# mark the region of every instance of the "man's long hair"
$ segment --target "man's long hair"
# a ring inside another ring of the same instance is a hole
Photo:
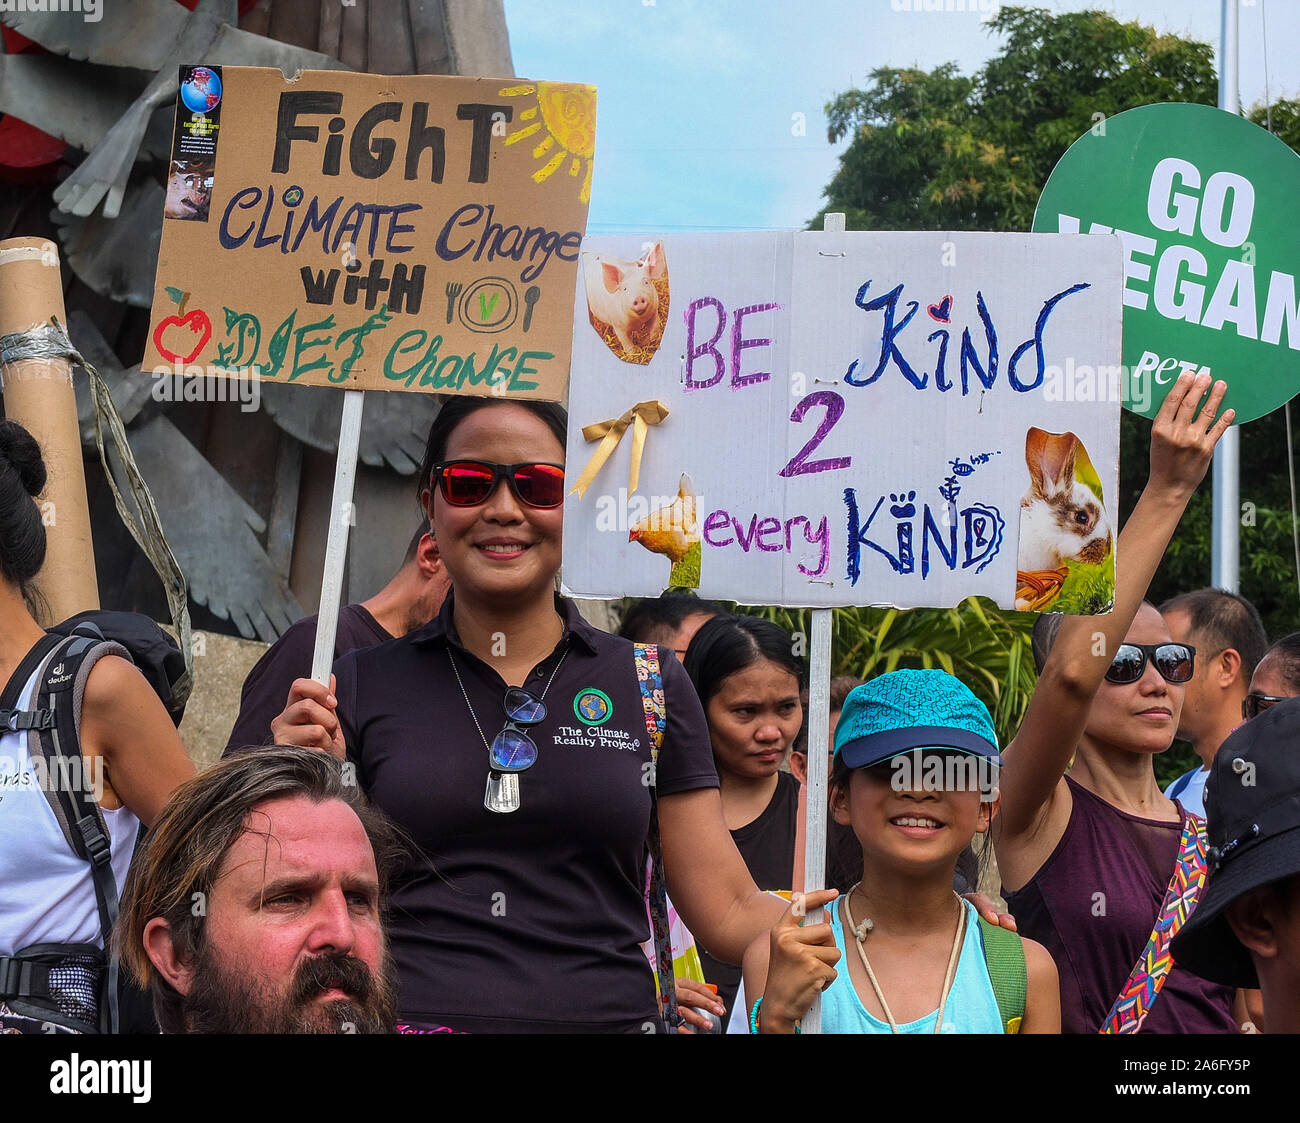
[[[351,769],[323,751],[286,746],[248,749],[230,756],[175,789],[132,862],[123,892],[116,936],[119,960],[152,995],[156,1016],[164,1033],[184,1032],[183,998],[155,969],[144,949],[144,929],[156,916],[167,920],[175,953],[182,962],[196,963],[204,941],[207,906],[227,851],[247,828],[250,810],[264,801],[304,796],[316,804],[338,799],[355,811],[372,845],[379,879],[381,907],[386,900],[390,878],[407,851],[400,835],[381,814],[365,805],[356,784],[349,781]]]

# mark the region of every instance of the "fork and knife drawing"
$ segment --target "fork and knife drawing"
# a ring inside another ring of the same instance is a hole
[[[522,330],[527,333],[531,325],[534,307],[540,298],[541,292],[539,285],[532,285],[524,292],[525,312]],[[447,282],[445,289],[447,299],[446,322],[449,326],[453,321],[457,303],[463,291],[463,285],[458,282]],[[486,323],[491,317],[496,304],[500,297],[500,293],[487,294],[480,290],[478,294],[480,322]]]

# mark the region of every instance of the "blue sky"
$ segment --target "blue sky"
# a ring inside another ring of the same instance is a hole
[[[821,192],[835,170],[838,148],[827,143],[823,106],[879,65],[934,67],[950,59],[971,74],[999,47],[976,11],[923,11],[925,0],[551,0],[504,0],[516,74],[532,78],[593,83],[599,87],[598,138],[588,229],[590,233],[788,228],[803,226],[821,207]],[[1271,97],[1300,95],[1300,4],[1292,0],[1240,0],[1240,95],[1244,107],[1264,99],[1266,66]],[[1220,0],[1035,1],[1037,6],[1065,12],[1094,8],[1218,46]],[[991,8],[990,0],[951,0],[953,8]]]

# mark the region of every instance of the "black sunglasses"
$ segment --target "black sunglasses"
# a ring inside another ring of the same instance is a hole
[[[1249,721],[1258,716],[1265,711],[1280,702],[1288,700],[1287,698],[1266,695],[1258,692],[1249,692],[1242,701],[1242,710],[1243,720]]]
[[[505,725],[493,740],[489,751],[491,767],[495,772],[521,773],[534,765],[538,757],[538,747],[521,726],[536,725],[545,719],[547,711],[543,702],[521,687],[509,687],[505,693],[504,704],[507,719]]]
[[[471,507],[486,502],[502,479],[506,480],[516,498],[526,505],[537,508],[556,508],[564,501],[564,469],[562,465],[534,462],[507,465],[467,459],[442,462],[432,466],[431,485],[436,483],[445,501],[452,506]]]
[[[1142,678],[1149,658],[1162,678],[1171,683],[1185,683],[1193,677],[1195,648],[1187,644],[1165,643],[1158,645],[1122,643],[1104,676],[1106,681],[1116,684],[1130,684]]]

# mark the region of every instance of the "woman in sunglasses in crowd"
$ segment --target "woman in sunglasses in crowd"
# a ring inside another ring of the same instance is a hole
[[[1234,412],[1215,419],[1227,386],[1184,374],[1171,389],[1152,426],[1149,480],[1119,539],[1115,606],[1111,614],[1093,617],[1041,617],[1035,630],[1035,654],[1041,674],[1023,724],[1003,755],[1001,809],[992,826],[1003,891],[1021,934],[1045,945],[1060,969],[1062,1032],[1133,1032],[1136,1023],[1146,1032],[1234,1032],[1240,1025],[1233,1012],[1234,992],[1175,967],[1166,973],[1160,943],[1148,960],[1148,946],[1175,870],[1196,836],[1182,807],[1163,795],[1154,775],[1153,756],[1172,745],[1194,657],[1193,649],[1173,643],[1159,611],[1142,599],[1162,555]]]
[[[557,404],[462,397],[445,402],[431,429],[421,472],[421,496],[453,586],[437,619],[406,637],[340,658],[332,692],[309,680],[296,680],[285,712],[271,725],[277,741],[326,749],[350,761],[371,800],[409,833],[428,861],[414,864],[390,900],[390,936],[399,978],[399,1019],[410,1032],[650,1032],[662,1029],[653,980],[640,945],[646,939],[645,854],[655,781],[668,889],[685,923],[723,957],[738,963],[747,944],[783,915],[783,902],[759,893],[726,829],[703,711],[679,662],[667,654],[660,665],[666,722],[657,767],[652,765],[642,671],[653,682],[654,668],[635,665],[632,643],[593,629],[555,589],[560,564],[566,415]]]

